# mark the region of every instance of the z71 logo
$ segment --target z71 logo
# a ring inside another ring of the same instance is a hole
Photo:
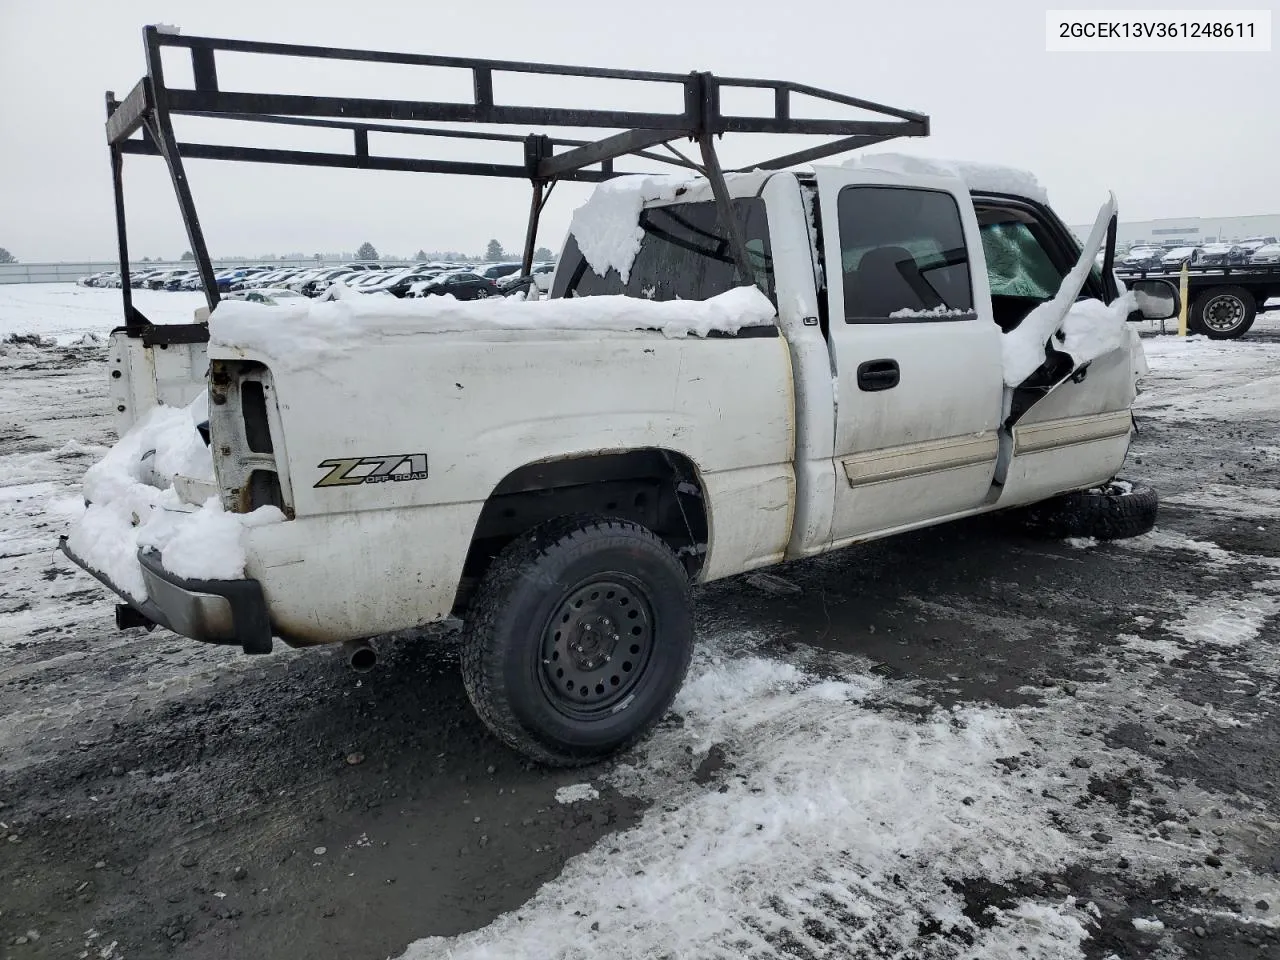
[[[428,479],[427,454],[396,454],[395,455],[352,458],[338,458],[322,461],[317,467],[326,468],[330,471],[315,484],[315,488],[345,486],[393,481],[397,482]]]

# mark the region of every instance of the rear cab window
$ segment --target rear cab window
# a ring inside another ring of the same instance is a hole
[[[733,199],[732,206],[743,234],[753,276],[744,276],[734,260],[725,231],[720,226],[714,201],[679,203],[643,209],[638,222],[644,235],[625,284],[614,268],[602,276],[594,272],[581,253],[572,234],[567,241],[552,290],[552,297],[575,297],[599,295],[624,295],[660,301],[708,299],[738,287],[754,283],[776,302],[765,201],[756,197]]]

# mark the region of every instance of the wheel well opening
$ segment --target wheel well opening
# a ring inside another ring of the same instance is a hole
[[[697,469],[686,456],[662,449],[645,449],[614,453],[606,453],[528,464],[514,471],[500,482],[482,507],[465,563],[453,612],[464,612],[474,589],[498,553],[514,539],[537,525],[561,516],[592,515],[632,521],[660,536],[675,552],[692,578],[696,578],[704,563],[708,537],[708,516]]]

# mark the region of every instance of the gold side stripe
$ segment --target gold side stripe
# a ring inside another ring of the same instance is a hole
[[[960,436],[878,450],[845,458],[841,462],[850,486],[857,486],[887,481],[991,462],[996,458],[999,444],[997,432]]]
[[[1128,434],[1132,426],[1131,412],[1127,410],[1103,414],[1061,419],[1034,424],[1018,425],[1014,428],[1014,455],[1036,452],[1064,446],[1112,438]]]

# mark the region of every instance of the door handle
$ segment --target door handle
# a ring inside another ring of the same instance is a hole
[[[857,369],[856,378],[859,389],[863,391],[872,392],[890,389],[898,385],[900,381],[900,369],[898,363],[891,359],[878,359],[861,363]]]

